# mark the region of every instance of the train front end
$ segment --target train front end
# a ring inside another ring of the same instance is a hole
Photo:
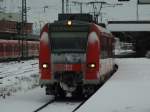
[[[77,21],[58,21],[51,24],[49,24],[45,25],[41,34],[40,47],[40,66],[41,78],[40,82],[41,86],[46,86],[46,94],[52,94],[56,96],[66,96],[69,92],[73,95],[79,95],[84,92],[83,87],[87,72],[87,66],[90,66],[91,68],[95,68],[95,63],[91,63],[87,65],[87,58],[90,57],[90,54],[87,54],[88,47],[88,37],[90,29],[90,24],[88,23]]]

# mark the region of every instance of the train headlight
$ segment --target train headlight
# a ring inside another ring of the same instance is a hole
[[[48,64],[44,64],[41,66],[45,69],[48,68]]]
[[[68,20],[67,23],[68,26],[71,26],[72,25],[72,21],[70,20]]]
[[[89,66],[87,67],[91,68],[95,68],[96,66],[96,64],[92,63],[87,65]]]

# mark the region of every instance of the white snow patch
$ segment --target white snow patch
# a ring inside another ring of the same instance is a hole
[[[0,79],[0,82],[2,82],[0,85],[0,94],[3,95],[3,99],[0,95],[0,112],[32,112],[46,103],[54,97],[52,96],[46,96],[45,93],[45,88],[42,88],[38,87],[38,79],[39,81],[38,74],[39,70],[38,69],[38,60],[32,60],[30,61],[25,61],[18,63],[19,62],[4,63],[0,63],[0,76],[4,76],[3,77],[7,76],[9,77]],[[69,102],[71,101],[65,102],[57,102],[53,104],[49,105],[44,109],[40,111],[42,112],[70,112],[81,103],[79,102]],[[9,95],[6,93],[10,93]]]
[[[118,71],[113,75],[111,79],[102,86],[97,92],[97,93],[90,98],[77,112],[124,112],[150,112],[150,97],[149,99],[150,91],[150,68],[149,70],[150,64],[150,60],[145,58],[138,58],[134,59],[130,58],[131,59],[116,59],[117,64],[118,62],[119,67]]]
[[[89,35],[89,40],[88,41],[93,44],[94,43],[98,41],[98,37],[96,33],[97,32],[91,32]]]
[[[48,37],[48,33],[47,32],[43,32],[41,37],[41,41],[45,43],[46,44],[48,44],[49,40]]]
[[[81,107],[77,112],[101,112],[99,111],[106,112],[150,112],[150,97],[149,99],[150,91],[150,74],[149,76],[150,71],[149,66],[150,68],[150,60],[145,58],[129,58],[127,59],[116,59],[116,61],[119,66],[119,68],[117,72],[113,75],[111,79],[107,82]],[[24,73],[18,78],[30,76],[29,77],[29,79],[23,78],[23,81],[21,79],[22,84],[18,83],[21,88],[24,88],[23,91],[18,92],[9,97],[6,97],[6,99],[0,99],[0,111],[5,112],[32,112],[39,107],[49,101],[52,97],[53,96],[46,96],[45,94],[45,90],[43,87],[42,89],[38,87],[26,90],[24,87],[28,84],[30,85],[30,81],[25,81],[25,85],[24,83],[24,79],[25,80],[30,80],[32,75]],[[57,112],[69,112],[73,110],[79,103],[71,103],[66,102],[68,103],[61,102],[63,103],[55,103],[42,110],[42,112],[50,112],[48,111]],[[18,66],[21,68],[17,71],[21,71],[24,68],[28,69],[29,70],[28,66],[35,66],[29,62],[23,62],[25,63],[14,63],[8,64],[4,63],[0,63],[0,72],[4,71],[6,70],[2,67],[10,68],[14,68]],[[35,68],[34,72],[39,72]],[[13,78],[8,79],[13,81]],[[24,64],[24,67],[20,65]],[[5,81],[3,81],[4,85]],[[35,65],[36,66],[39,64]]]
[[[18,62],[2,63],[0,63],[0,94],[0,98],[7,98],[7,96],[10,96],[14,94],[19,91],[27,91],[36,87],[39,86],[39,78],[38,61],[36,60],[31,60],[29,61],[21,61],[20,63]]]

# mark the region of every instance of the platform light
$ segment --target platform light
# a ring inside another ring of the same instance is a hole
[[[87,65],[89,66],[87,67],[91,68],[95,68],[96,66],[96,64],[92,63]]]
[[[72,25],[72,21],[70,20],[67,21],[68,26],[71,26]]]
[[[48,64],[45,64],[45,63],[41,66],[45,69],[48,68]]]

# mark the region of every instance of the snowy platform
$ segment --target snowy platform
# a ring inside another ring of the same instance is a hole
[[[103,85],[104,86],[97,91],[85,104],[81,106],[82,107],[76,111],[79,112],[150,112],[150,59],[142,58],[133,59],[129,58],[131,59],[116,59],[116,62],[119,66],[119,68],[117,72],[112,76],[110,80]]]

